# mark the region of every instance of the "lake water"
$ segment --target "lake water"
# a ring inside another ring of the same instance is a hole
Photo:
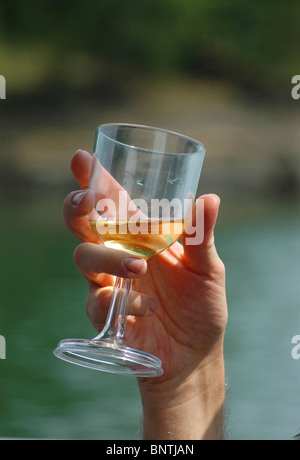
[[[92,337],[94,332],[85,314],[86,283],[73,265],[72,254],[77,242],[64,228],[60,217],[61,197],[49,206],[31,203],[4,208],[0,232],[2,244],[1,252],[0,333],[6,340],[6,360],[0,360],[0,437],[82,439],[140,439],[141,409],[137,385],[134,378],[95,372],[65,363],[53,357],[52,352],[58,340],[72,336]],[[300,216],[296,207],[288,211],[281,208],[270,211],[267,216],[261,213],[254,219],[247,216],[246,209],[242,218],[218,228],[216,239],[219,252],[227,267],[227,289],[230,318],[225,343],[225,358],[229,384],[227,396],[227,427],[229,439],[291,439],[300,429],[300,361],[292,359],[292,337],[300,334]]]

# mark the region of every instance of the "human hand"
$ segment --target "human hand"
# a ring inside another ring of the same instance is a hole
[[[224,266],[218,256],[214,243],[214,227],[216,222],[220,200],[214,195],[205,195],[200,198],[204,200],[204,241],[199,245],[186,245],[184,235],[181,244],[177,242],[160,254],[150,259],[146,263],[143,259],[132,258],[125,252],[108,249],[100,243],[89,225],[87,216],[93,208],[94,198],[90,191],[70,193],[64,203],[64,216],[67,227],[84,242],[76,248],[74,255],[75,263],[82,274],[87,278],[89,285],[87,308],[88,316],[99,332],[103,327],[112,292],[113,276],[130,277],[134,279],[133,289],[126,328],[126,339],[129,346],[137,348],[161,358],[164,375],[153,379],[139,379],[144,408],[155,407],[159,400],[162,408],[165,400],[167,406],[172,398],[172,408],[184,401],[194,398],[196,393],[207,391],[208,384],[213,385],[218,374],[219,387],[224,379],[223,358],[223,342],[227,319]],[[91,157],[87,152],[78,151],[73,158],[71,168],[81,188],[85,190],[88,186]],[[179,387],[186,389],[177,395]],[[199,198],[194,207],[200,206]]]

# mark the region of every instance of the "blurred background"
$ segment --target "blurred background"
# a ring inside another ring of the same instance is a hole
[[[227,430],[229,439],[290,439],[300,430],[300,362],[292,359],[292,337],[300,334],[300,246],[299,242],[300,154],[300,102],[291,98],[292,76],[300,74],[299,39],[300,2],[238,1],[162,0],[72,0],[12,1],[0,0],[0,74],[6,78],[6,100],[0,100],[0,203],[1,207],[0,308],[0,334],[6,338],[6,360],[0,360],[0,438],[139,439],[142,412],[135,379],[90,371],[59,361],[51,355],[59,339],[70,337],[93,337],[94,331],[85,315],[86,285],[74,266],[72,256],[78,241],[63,227],[61,208],[67,192],[78,188],[70,172],[70,160],[78,147],[91,151],[96,127],[103,122],[130,122],[153,125],[181,132],[201,140],[207,149],[198,193],[218,193],[222,202],[216,233],[217,248],[227,268],[227,291],[230,317],[225,344],[225,356],[229,385],[227,397]]]

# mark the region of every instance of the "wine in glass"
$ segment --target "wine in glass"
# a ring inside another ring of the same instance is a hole
[[[95,200],[94,208],[89,217],[90,224],[100,241],[109,248],[124,251],[133,256],[138,256],[147,260],[163,251],[180,238],[185,230],[187,220],[191,218],[191,209],[197,189],[205,152],[204,146],[199,142],[186,136],[162,129],[138,125],[120,124],[104,124],[97,129],[95,141],[89,189],[93,192]],[[163,375],[162,364],[159,358],[143,351],[131,348],[126,341],[126,324],[128,299],[132,286],[132,279],[116,278],[113,294],[105,326],[101,332],[93,339],[67,339],[60,342],[54,352],[57,357],[72,363],[97,370],[140,377],[151,377]]]

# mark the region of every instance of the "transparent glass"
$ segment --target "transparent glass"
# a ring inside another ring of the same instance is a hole
[[[89,189],[95,194],[95,207],[89,218],[92,227],[101,242],[108,247],[125,251],[133,256],[139,256],[147,260],[163,251],[180,238],[191,212],[191,205],[196,194],[205,152],[204,146],[199,142],[186,136],[165,130],[146,126],[122,124],[106,124],[99,127],[96,133]],[[160,359],[141,350],[132,349],[127,343],[126,326],[128,297],[132,286],[132,280],[117,278],[105,326],[101,332],[93,339],[67,339],[60,342],[54,352],[57,357],[72,363],[97,370],[140,377],[152,377],[162,375],[163,371]]]

